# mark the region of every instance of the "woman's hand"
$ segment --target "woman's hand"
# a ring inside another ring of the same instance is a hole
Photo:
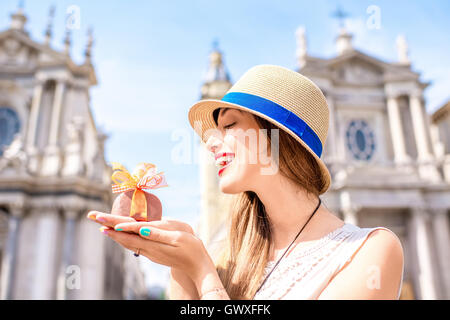
[[[105,226],[114,229],[115,225],[120,223],[131,222],[136,222],[136,220],[130,217],[125,216],[113,215],[96,211],[90,211],[87,216],[88,218]],[[175,231],[176,230],[184,231],[195,235],[194,231],[190,225],[181,221],[176,220],[162,217],[162,220],[158,220],[152,221],[152,224],[162,229]]]
[[[148,222],[136,222],[132,217],[126,217],[93,211],[88,213],[88,218],[105,225],[104,233],[126,248],[135,252],[140,248],[140,254],[146,257],[156,263],[161,264],[184,271],[195,281],[207,270],[215,267],[201,240],[195,236],[192,228],[186,223],[179,221],[166,219]]]

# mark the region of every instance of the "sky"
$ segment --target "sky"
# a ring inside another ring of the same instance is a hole
[[[354,47],[370,55],[388,62],[395,62],[397,58],[395,40],[400,33],[407,38],[413,71],[420,72],[422,81],[431,82],[425,92],[426,108],[429,114],[450,99],[450,19],[450,1],[408,1],[404,0],[390,1],[279,0],[275,1],[231,0],[224,1],[202,0],[179,1],[71,0],[24,0],[25,13],[28,18],[26,28],[34,40],[43,42],[50,5],[56,4],[53,33],[52,47],[62,51],[67,11],[78,14],[79,19],[72,32],[71,58],[78,63],[83,63],[88,28],[92,27],[95,40],[92,57],[99,84],[91,89],[91,107],[97,126],[109,135],[105,148],[107,162],[116,161],[131,169],[140,162],[150,162],[156,164],[159,170],[165,172],[169,187],[155,190],[154,194],[160,198],[163,206],[163,214],[196,226],[200,210],[200,196],[197,164],[193,155],[198,138],[188,123],[188,110],[200,97],[200,90],[214,40],[218,39],[218,47],[223,53],[224,62],[233,83],[247,70],[256,64],[274,64],[293,69],[297,69],[295,30],[300,26],[305,27],[309,55],[328,58],[336,55],[334,42],[340,22],[332,16],[339,5],[348,15],[344,22],[353,36]],[[141,261],[146,272],[148,285],[166,284],[169,269],[147,261]],[[0,30],[8,29],[10,21],[9,14],[15,11],[19,0],[1,0],[0,5]],[[180,137],[189,142],[186,155],[187,164],[177,161],[176,152],[181,142]]]

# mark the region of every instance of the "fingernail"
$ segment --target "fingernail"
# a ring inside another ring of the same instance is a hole
[[[141,228],[140,232],[141,234],[141,235],[145,236],[149,236],[150,232],[150,229],[148,228]]]
[[[107,235],[108,233],[108,227],[103,226],[99,228],[100,232],[102,232],[102,233]]]
[[[123,229],[121,228],[118,228],[114,230],[118,231],[123,231]]]
[[[105,219],[100,217],[101,218],[97,218],[96,220],[101,222],[105,222],[106,220]]]

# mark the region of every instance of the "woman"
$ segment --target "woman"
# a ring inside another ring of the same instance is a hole
[[[344,222],[322,205],[320,195],[327,191],[331,182],[330,174],[320,158],[328,131],[329,112],[325,97],[316,85],[298,73],[282,67],[270,65],[259,65],[248,70],[221,100],[201,100],[189,110],[190,123],[214,156],[219,169],[219,181],[221,192],[236,195],[229,226],[228,239],[216,264],[188,224],[174,220],[135,222],[130,218],[114,216],[91,211],[87,216],[107,226],[105,233],[128,249],[139,252],[153,261],[171,267],[170,299],[398,299],[403,275],[403,252],[399,239],[387,228],[361,228]]]

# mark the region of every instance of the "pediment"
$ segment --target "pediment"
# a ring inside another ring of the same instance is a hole
[[[389,64],[381,60],[371,56],[358,50],[352,50],[348,52],[331,59],[327,60],[327,65],[333,68],[339,66],[340,64],[347,63],[350,61],[355,61],[364,62],[368,65],[370,65],[374,68],[381,70],[383,70],[389,67]]]
[[[372,63],[357,56],[355,56],[348,59],[338,62],[340,63],[329,65],[334,78],[337,81],[356,84],[363,85],[377,85],[383,83],[384,69],[377,64]]]
[[[70,57],[62,52],[59,52],[46,45],[34,41],[24,32],[10,29],[0,33],[0,72],[32,72],[39,67],[49,67],[62,66],[66,68],[75,75],[88,76],[91,85],[95,85],[97,81],[94,69],[90,63],[86,64],[78,65],[72,61]]]
[[[1,66],[17,68],[25,68],[27,69],[35,67],[37,64],[39,53],[36,49],[25,44],[13,36],[9,36],[2,39],[0,39],[0,64]]]
[[[386,81],[399,80],[416,80],[419,78],[419,74],[412,71],[409,65],[402,65],[395,63],[388,63],[357,50],[353,50],[349,52],[334,58],[327,61],[327,65],[335,76],[336,80],[362,85],[373,84],[381,84]]]
[[[60,53],[48,47],[35,42],[25,34],[21,32],[13,30],[8,30],[0,33],[0,66],[8,68],[29,70],[38,66],[38,64],[44,61],[48,64],[65,64],[65,57]]]

